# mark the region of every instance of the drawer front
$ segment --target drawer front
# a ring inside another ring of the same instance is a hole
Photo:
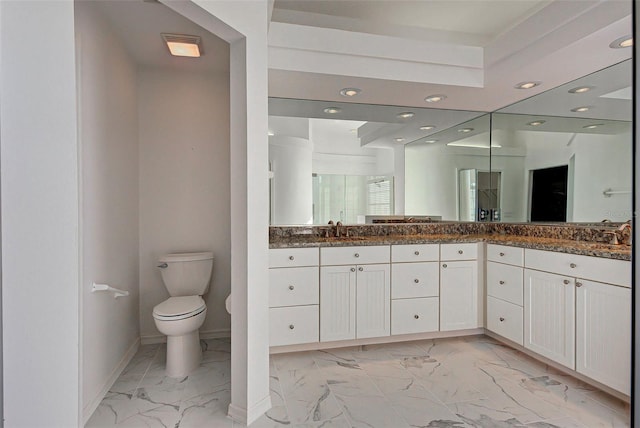
[[[437,297],[431,298],[422,298],[410,299],[392,300],[391,305],[392,316],[391,325],[391,335],[439,331],[439,306]]]
[[[487,262],[487,294],[489,295],[512,303],[521,306],[523,305],[523,282],[524,268],[492,262]]]
[[[269,268],[278,267],[289,267],[312,266],[319,266],[319,248],[286,248],[282,249],[269,249]]]
[[[527,249],[525,252],[525,266],[532,269],[556,273],[569,276],[628,287],[631,286],[631,261],[614,260],[610,259],[546,251]]]
[[[310,306],[300,306],[277,308],[271,308],[269,311],[270,346],[276,346],[297,344],[319,342],[319,305],[312,305]]]
[[[438,296],[439,292],[439,266],[438,262],[424,262],[422,263],[393,263],[391,269],[391,293],[392,299]]]
[[[519,266],[524,266],[524,249],[515,247],[492,244],[487,244],[487,260]]]
[[[269,307],[275,307],[319,304],[319,267],[302,267],[300,268],[273,268],[269,270]]]
[[[523,308],[519,306],[488,296],[487,299],[487,329],[523,346]]]
[[[433,261],[437,262],[439,259],[439,244],[414,244],[410,245],[391,245],[391,262],[424,262]]]
[[[478,243],[463,243],[461,244],[442,244],[440,250],[440,259],[443,261],[468,260],[477,259],[478,247]]]
[[[367,264],[381,264],[390,262],[390,246],[351,246],[349,247],[340,247],[320,248],[321,265],[344,265]]]

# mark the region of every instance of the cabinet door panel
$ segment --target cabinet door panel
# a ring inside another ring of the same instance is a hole
[[[578,280],[576,295],[576,370],[625,394],[630,395],[631,365],[631,289],[589,281]]]
[[[331,266],[329,267],[321,267],[320,278],[320,342],[327,341],[350,339],[355,339],[356,301],[356,266]]]
[[[393,299],[407,298],[428,297],[437,296],[439,293],[439,266],[437,262],[426,262],[422,263],[396,263],[392,264],[391,280],[392,294]]]
[[[523,343],[523,307],[489,296],[487,298],[487,329],[515,342],[521,346]]]
[[[575,368],[575,287],[573,278],[549,273],[525,269],[524,322],[524,346],[548,358],[573,369]]]
[[[440,263],[440,331],[446,331],[475,328],[479,327],[478,316],[478,286],[477,261],[459,261],[457,262]]]
[[[523,304],[523,268],[494,262],[487,262],[487,295],[495,297],[522,306]]]
[[[406,334],[438,331],[438,297],[430,297],[428,298],[419,298],[392,300],[392,334]]]
[[[357,266],[356,310],[356,338],[362,338],[386,336],[390,335],[390,271],[389,264],[382,264],[378,265]]]
[[[299,306],[276,308],[271,308],[269,311],[270,320],[269,324],[270,336],[270,346],[276,346],[307,343],[318,342],[318,305],[310,305],[308,306]]]
[[[319,267],[302,267],[300,268],[273,268],[269,270],[269,307],[278,307],[302,305],[317,305],[319,297]]]

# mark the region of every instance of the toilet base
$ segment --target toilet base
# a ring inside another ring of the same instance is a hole
[[[166,370],[166,375],[170,377],[186,377],[200,365],[202,357],[202,351],[200,346],[198,329],[196,331],[180,336],[167,336],[167,347]]]

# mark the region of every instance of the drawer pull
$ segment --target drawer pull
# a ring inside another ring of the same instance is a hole
[[[566,279],[562,281],[564,282],[563,283],[566,285],[567,285],[571,282],[570,281]]]
[[[570,268],[575,268],[578,266],[574,263],[571,263],[570,266]]]
[[[504,285],[505,283],[505,281],[501,280],[499,282],[500,285]]]
[[[576,287],[580,287],[584,284],[580,282],[579,282],[577,282],[575,283]]]
[[[351,272],[355,272],[356,270],[353,266],[350,270]]]
[[[447,264],[443,264],[442,266],[443,268],[447,268]]]
[[[420,255],[420,252],[419,251],[415,251],[414,253],[416,256]]]
[[[289,260],[293,261],[295,259],[294,256],[289,256]]]
[[[295,327],[293,324],[290,324],[289,327],[289,329],[293,330]]]
[[[504,252],[500,252],[499,255],[501,257],[505,256],[505,253]]]
[[[363,271],[363,267],[359,267],[358,269],[361,273]]]
[[[415,314],[417,315],[414,315],[415,320],[416,319],[419,319],[419,315]]]
[[[289,285],[289,290],[293,291],[295,287],[293,286],[295,285]]]
[[[505,320],[505,318],[503,317],[501,317],[499,318],[500,322],[504,322]]]
[[[354,256],[354,257],[359,258],[359,253],[355,253]]]
[[[458,254],[463,254],[463,250],[458,250]]]
[[[417,279],[414,279],[414,283],[416,283],[416,284],[420,282],[419,279],[415,278]]]

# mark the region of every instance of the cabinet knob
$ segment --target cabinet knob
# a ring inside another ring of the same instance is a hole
[[[289,256],[289,260],[293,261],[295,259],[294,256]]]
[[[295,286],[294,288],[294,285],[289,285],[289,290],[294,290]]]
[[[289,327],[289,329],[293,330],[295,327],[293,324],[290,324]]]
[[[355,272],[356,270],[353,266],[350,270],[351,272]]]
[[[443,268],[447,268],[447,264],[443,264],[442,266]]]
[[[504,252],[500,252],[499,255],[501,257],[505,256],[505,253]]]
[[[458,250],[458,254],[463,254],[463,250]]]
[[[359,253],[355,253],[354,256],[354,257],[359,258]]]
[[[419,251],[415,251],[414,253],[417,257],[420,253]]]
[[[505,283],[505,281],[501,280],[499,282],[500,285],[504,285]]]
[[[563,283],[566,285],[567,285],[571,282],[570,281],[566,279],[562,281],[564,282]]]
[[[571,263],[570,266],[570,268],[575,268],[578,266],[574,263]]]
[[[504,322],[505,320],[505,318],[503,317],[501,317],[499,318],[500,322]]]
[[[576,287],[580,287],[584,284],[580,282],[579,282],[577,282],[575,283]]]
[[[363,271],[363,267],[359,267],[358,270],[362,272]]]
[[[415,278],[417,279],[414,279],[414,283],[416,283],[416,284],[420,282],[419,279]]]
[[[415,314],[417,315],[414,315],[415,320],[416,319],[419,319],[419,315]]]

